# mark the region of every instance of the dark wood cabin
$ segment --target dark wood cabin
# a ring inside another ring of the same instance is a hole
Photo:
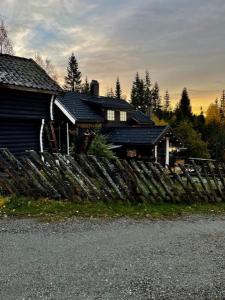
[[[54,112],[55,114],[55,127],[59,144],[62,152],[68,153],[75,148],[75,153],[81,153],[86,152],[96,132],[99,131],[106,136],[112,148],[120,158],[135,158],[150,159],[155,161],[159,161],[164,164],[169,164],[172,154],[171,147],[179,143],[169,126],[156,126],[149,116],[144,115],[141,111],[135,110],[129,102],[122,100],[113,98],[101,97],[97,95],[88,95],[72,92],[66,92],[62,95],[58,96],[55,100]],[[99,88],[94,88],[94,90],[99,90]],[[94,81],[95,86],[98,83]]]
[[[61,89],[56,82],[51,79],[47,74],[34,60],[25,58],[2,54],[0,54],[0,148],[8,148],[14,155],[18,156],[23,155],[25,151],[30,150],[43,151],[44,146],[43,142],[44,126],[53,120],[53,103],[54,99],[61,91]]]

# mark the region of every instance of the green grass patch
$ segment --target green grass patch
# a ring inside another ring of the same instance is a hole
[[[125,204],[120,202],[109,204],[102,202],[90,202],[78,203],[45,199],[36,200],[28,198],[19,198],[13,197],[11,198],[0,198],[0,217],[10,216],[19,217],[37,217],[45,221],[54,221],[63,220],[74,217],[91,218],[119,218],[123,217],[157,219],[170,218],[174,218],[178,216],[182,216],[194,214],[225,214],[225,203],[208,203],[202,204],[198,203],[189,205],[185,204],[171,204],[167,203],[155,204]]]

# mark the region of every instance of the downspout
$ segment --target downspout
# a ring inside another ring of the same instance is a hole
[[[55,97],[56,96],[52,95],[50,103],[50,120],[53,121],[54,120],[53,111],[53,106]]]
[[[70,153],[69,146],[69,124],[67,121],[66,126],[66,130],[67,144],[67,155],[71,154]]]
[[[43,153],[43,133],[45,121],[45,119],[42,119],[40,131],[40,138],[39,136],[40,140],[40,152]]]

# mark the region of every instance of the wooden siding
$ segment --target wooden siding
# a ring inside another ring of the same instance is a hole
[[[5,89],[0,89],[0,118],[11,118],[16,119],[14,118],[20,119],[18,118],[26,119],[24,118],[31,119],[43,119],[41,118],[50,119],[50,107],[51,95],[31,92],[27,92],[15,90]]]
[[[28,120],[27,121],[17,120],[6,120],[0,119],[0,148],[8,148],[14,155],[19,156],[23,154],[27,150],[33,150],[40,151],[40,132],[41,122],[36,122]]]

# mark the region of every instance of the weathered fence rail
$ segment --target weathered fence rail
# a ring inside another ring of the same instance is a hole
[[[103,200],[109,202],[121,200],[125,202],[149,202],[153,203],[158,202],[174,202],[172,203],[202,201],[206,202],[225,201],[225,165],[221,163],[215,162],[201,161],[197,164],[194,160],[190,163],[192,174],[184,165],[179,165],[175,170],[171,168],[164,168],[159,164],[146,161],[130,160],[116,160],[110,161],[105,158],[98,158],[91,156],[84,156],[80,155],[76,157],[45,153],[41,154],[31,151],[19,159],[15,158],[7,149],[0,149],[0,190],[2,194],[14,194],[18,196],[30,196],[34,198],[44,197],[48,197],[52,199],[67,199],[80,202],[86,200],[92,201]]]

